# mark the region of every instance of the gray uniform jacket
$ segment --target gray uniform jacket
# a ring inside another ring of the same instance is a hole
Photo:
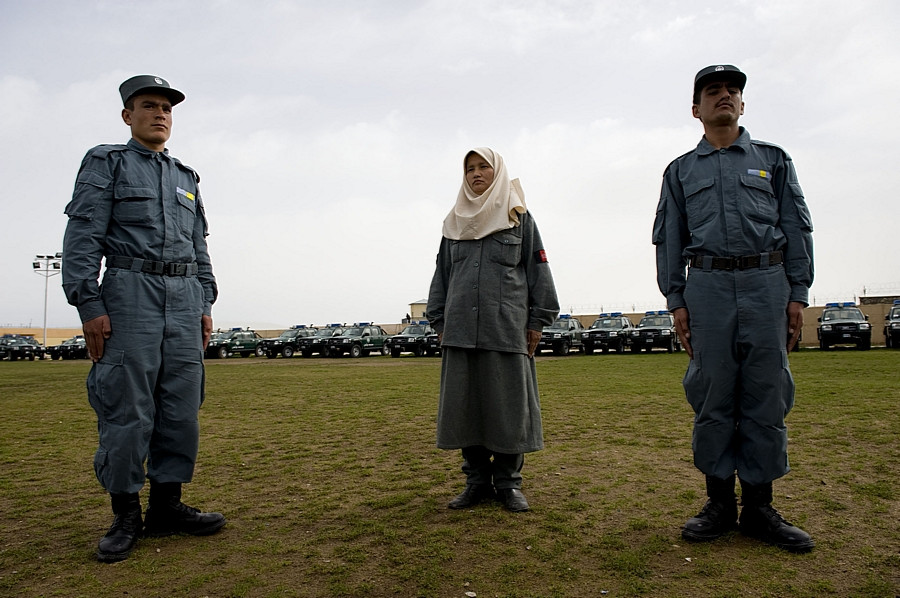
[[[778,250],[784,253],[785,271],[790,287],[790,300],[808,304],[808,290],[813,280],[812,221],[790,157],[784,150],[773,144],[751,139],[749,133],[741,126],[739,137],[730,147],[716,150],[704,137],[694,150],[674,160],[666,169],[652,235],[657,254],[658,286],[665,296],[670,310],[686,306],[683,295],[688,257],[701,255],[724,257],[752,255]]]
[[[437,257],[435,271],[430,287],[426,317],[437,332],[443,332],[442,345],[527,354],[526,329],[541,331],[543,327],[552,323],[560,311],[555,286],[538,229],[529,212],[520,215],[520,226],[498,232],[478,240],[456,241],[443,237]]]
[[[209,316],[218,292],[206,245],[207,223],[198,185],[199,175],[167,152],[153,152],[132,139],[125,145],[101,145],[89,150],[82,162],[76,181],[73,196],[65,211],[69,218],[64,244],[63,287],[69,303],[77,307],[82,323],[106,314],[98,283],[101,258],[105,256],[122,256],[157,261],[184,263],[197,262],[198,277],[203,289],[203,313]]]

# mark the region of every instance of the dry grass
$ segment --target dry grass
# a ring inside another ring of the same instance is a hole
[[[529,513],[511,514],[492,504],[457,513],[444,505],[463,485],[458,453],[434,449],[434,421],[439,359],[234,359],[209,362],[207,402],[201,412],[201,453],[194,483],[185,488],[185,502],[226,513],[229,525],[216,537],[144,539],[127,562],[106,566],[93,560],[96,543],[111,521],[108,501],[92,475],[96,423],[83,393],[87,362],[0,363],[0,596],[460,596],[473,591],[480,597],[611,596],[894,596],[900,593],[900,499],[895,480],[900,479],[898,351],[807,351],[791,357],[798,389],[796,408],[789,418],[793,472],[776,484],[776,507],[815,537],[818,547],[808,555],[791,555],[735,534],[710,544],[686,544],[679,538],[680,525],[702,505],[702,479],[690,461],[691,414],[679,384],[687,360],[683,354],[580,356],[538,359],[547,449],[526,457],[524,489],[533,507]]]

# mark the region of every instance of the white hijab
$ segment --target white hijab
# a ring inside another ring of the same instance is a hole
[[[473,152],[483,157],[494,169],[494,178],[491,185],[480,195],[476,194],[469,185],[465,176],[466,160],[464,156],[463,182],[455,205],[445,219],[443,225],[443,237],[454,240],[473,240],[480,239],[499,231],[513,228],[519,225],[519,215],[526,212],[524,194],[518,179],[510,180],[502,156],[488,148],[476,148],[466,153],[466,157]]]

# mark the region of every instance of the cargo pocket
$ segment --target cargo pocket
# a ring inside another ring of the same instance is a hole
[[[688,368],[683,379],[683,387],[685,391],[687,401],[696,414],[701,407],[705,397],[705,388],[704,375],[702,369],[701,353],[696,346],[693,349],[693,357],[689,362]]]
[[[124,350],[117,350],[106,347],[101,359],[93,365],[88,377],[87,384],[89,402],[97,415],[100,425],[107,424],[119,425],[125,423],[127,408],[123,399],[123,393],[125,389]]]

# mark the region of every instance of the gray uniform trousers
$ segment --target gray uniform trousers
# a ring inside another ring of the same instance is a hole
[[[143,463],[147,463],[147,477],[156,482],[191,482],[199,444],[198,410],[203,398],[203,365],[201,324],[203,290],[196,276],[170,277],[112,268],[105,271],[101,292],[111,323],[112,336],[106,341],[103,356],[91,369],[87,381],[89,400],[98,417],[99,446],[94,461],[96,476],[109,493],[137,493],[145,483]]]
[[[690,317],[691,341],[694,354],[683,381],[687,399],[695,413],[692,445],[695,465],[704,474],[725,480],[737,471],[740,480],[756,485],[773,481],[789,472],[787,452],[787,431],[784,420],[794,403],[794,383],[789,367],[786,347],[787,333],[786,311],[790,289],[782,265],[739,271],[690,269],[684,294]]]

